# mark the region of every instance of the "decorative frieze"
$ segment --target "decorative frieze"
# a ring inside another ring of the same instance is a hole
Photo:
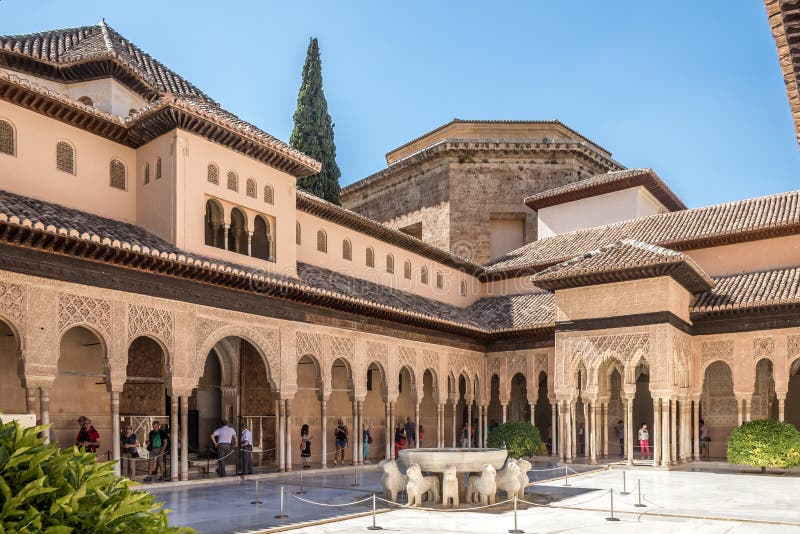
[[[58,324],[59,332],[63,332],[71,326],[77,324],[89,324],[110,338],[111,332],[111,302],[104,299],[96,298],[61,292],[58,296]]]
[[[174,319],[172,311],[145,306],[132,304],[128,306],[127,330],[128,340],[130,341],[142,335],[152,335],[164,343],[171,349],[174,341]]]
[[[756,362],[763,358],[773,359],[775,352],[775,341],[774,337],[758,337],[753,339],[753,361]]]
[[[22,285],[0,281],[0,312],[14,322],[19,328],[24,323],[25,315],[25,290]]]
[[[722,340],[704,341],[701,347],[701,360],[702,368],[705,369],[708,364],[716,360],[721,360],[726,362],[733,369],[733,362],[734,342],[731,338]]]

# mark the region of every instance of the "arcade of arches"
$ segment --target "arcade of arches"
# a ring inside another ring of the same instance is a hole
[[[356,438],[364,425],[371,429],[370,461],[394,456],[393,429],[409,418],[420,423],[416,442],[423,446],[484,446],[492,423],[523,419],[537,426],[554,454],[567,462],[584,455],[587,461],[622,454],[630,463],[639,459],[639,449],[631,446],[640,423],[648,424],[655,463],[664,466],[698,457],[699,420],[703,417],[711,440],[710,457],[724,457],[726,436],[738,424],[756,418],[782,419],[800,426],[800,332],[790,328],[692,337],[667,324],[557,333],[552,347],[489,353],[272,318],[20,275],[4,274],[0,284],[0,404],[3,413],[30,413],[53,426],[59,443],[72,444],[80,414],[90,417],[101,435],[100,455],[117,457],[120,422],[134,422],[142,434],[154,417],[163,421],[179,439],[172,440],[171,477],[176,479],[188,477],[190,456],[207,451],[210,433],[222,418],[247,423],[255,438],[257,464],[289,471],[298,464],[299,430],[304,423],[310,426],[313,465],[331,466],[335,423],[341,418]],[[362,463],[362,439],[350,439],[346,462]],[[620,451],[616,425],[622,421],[624,451]],[[187,454],[179,453],[179,443],[188,443]]]

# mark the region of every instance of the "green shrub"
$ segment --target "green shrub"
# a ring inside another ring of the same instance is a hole
[[[792,424],[771,420],[756,420],[744,424],[733,431],[728,438],[727,449],[727,459],[729,463],[749,465],[759,467],[764,471],[769,467],[774,468],[784,468],[800,466],[800,433]]]
[[[167,514],[149,493],[131,490],[129,480],[114,473],[114,462],[98,462],[94,454],[85,452],[75,447],[61,450],[56,445],[47,445],[37,434],[47,427],[40,427],[23,429],[16,421],[5,424],[0,423],[0,533],[24,533],[43,532],[47,534],[86,533],[193,533],[193,529],[169,527]]]
[[[497,427],[488,434],[488,446],[492,448],[503,448],[507,449],[509,457],[517,458],[529,457],[539,453],[542,442],[539,430],[528,422],[522,421],[511,421]]]

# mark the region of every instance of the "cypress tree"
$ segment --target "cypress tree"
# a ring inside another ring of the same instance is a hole
[[[308,47],[306,60],[302,72],[302,79],[297,101],[297,106],[294,116],[294,127],[290,139],[290,145],[320,162],[323,166],[320,173],[309,177],[298,179],[297,185],[302,189],[335,204],[340,205],[340,188],[338,180],[341,174],[335,159],[336,151],[334,140],[333,124],[329,115],[322,85],[322,74],[320,54],[317,39],[312,37]]]

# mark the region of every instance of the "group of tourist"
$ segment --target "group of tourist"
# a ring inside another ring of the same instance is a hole
[[[417,425],[410,417],[407,418],[405,423],[399,422],[395,429],[394,436],[394,447],[395,457],[399,457],[399,451],[408,448],[416,448],[417,430]],[[421,423],[419,426],[419,447],[422,447],[424,435],[424,427]]]

